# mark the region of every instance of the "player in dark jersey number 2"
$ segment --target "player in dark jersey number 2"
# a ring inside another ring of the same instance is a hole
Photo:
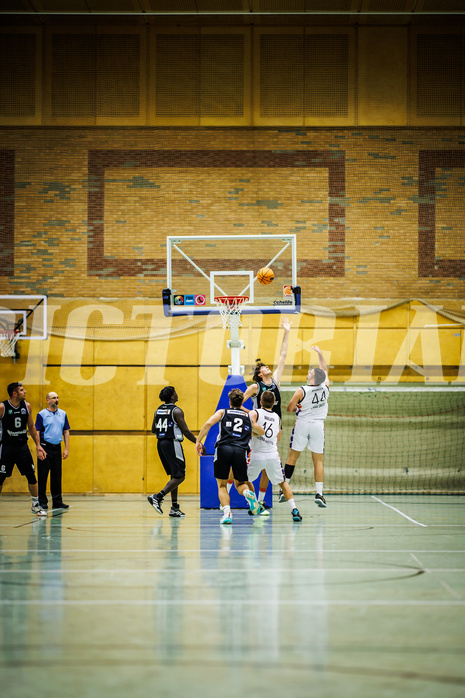
[[[203,426],[200,430],[196,445],[197,454],[201,455],[203,447],[202,440],[214,424],[219,423],[219,434],[215,446],[214,473],[218,486],[219,501],[223,508],[222,524],[232,524],[229,494],[227,488],[228,477],[231,469],[232,470],[237,491],[245,497],[253,514],[258,514],[263,510],[255,496],[252,483],[247,480],[247,461],[249,449],[249,443],[253,432],[261,436],[265,433],[263,428],[256,423],[256,417],[255,412],[251,418],[246,411],[241,409],[245,394],[237,388],[231,390],[228,395],[230,404],[229,408],[217,410]]]

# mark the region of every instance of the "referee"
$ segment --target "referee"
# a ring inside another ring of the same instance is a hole
[[[36,418],[35,426],[40,436],[40,443],[46,454],[45,460],[38,462],[38,481],[39,503],[45,511],[49,508],[46,493],[47,480],[50,472],[50,490],[54,509],[68,509],[69,505],[65,504],[62,499],[62,459],[66,459],[69,454],[69,439],[70,427],[66,412],[58,408],[59,398],[56,392],[49,392],[46,397],[48,407],[40,411]],[[64,449],[62,454],[61,444],[64,440]]]

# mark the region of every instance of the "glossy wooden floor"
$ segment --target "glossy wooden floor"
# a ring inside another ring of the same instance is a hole
[[[356,697],[463,697],[465,693],[465,501],[459,496],[329,496],[327,510],[317,509],[311,497],[296,497],[304,521],[294,525],[286,504],[276,504],[269,520],[248,516],[246,510],[234,511],[232,528],[221,528],[219,510],[200,510],[198,497],[181,497],[185,520],[158,515],[142,496],[68,497],[69,510],[40,520],[31,513],[28,497],[0,496],[0,687],[2,698],[45,696],[138,698],[144,696],[200,698],[301,696]]]

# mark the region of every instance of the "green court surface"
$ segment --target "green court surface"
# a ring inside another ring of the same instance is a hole
[[[70,510],[50,513],[42,521],[32,514],[27,496],[0,496],[0,663],[1,693],[4,698],[43,696],[138,698],[144,696],[217,698],[297,696],[447,698],[465,695],[465,508],[462,496],[404,495],[327,495],[328,508],[318,509],[309,495],[295,496],[304,522],[293,523],[287,503],[275,504],[269,519],[249,516],[246,510],[234,510],[232,527],[220,526],[220,510],[199,510],[199,497],[180,497],[185,519],[169,519],[169,504],[160,517],[142,495],[69,497]]]

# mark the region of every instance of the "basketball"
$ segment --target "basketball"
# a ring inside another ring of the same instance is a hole
[[[264,267],[259,270],[257,274],[257,278],[260,283],[264,285],[267,285],[271,283],[274,279],[274,273],[271,268],[265,267]]]

